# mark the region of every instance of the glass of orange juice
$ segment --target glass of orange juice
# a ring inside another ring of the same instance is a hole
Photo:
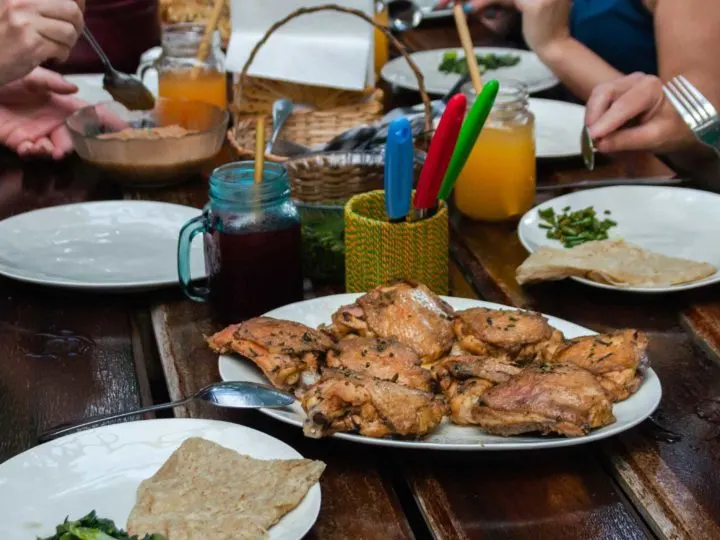
[[[199,62],[196,57],[205,30],[203,25],[189,23],[169,24],[163,27],[162,54],[156,61],[140,67],[141,77],[149,68],[158,71],[160,97],[205,102],[215,105],[223,109],[227,107],[227,81],[224,66],[224,60],[220,47],[219,32],[215,35],[206,60]],[[188,105],[177,103],[179,107]]]
[[[528,89],[520,83],[501,83],[499,92],[490,115],[457,180],[454,189],[454,204],[463,215],[476,220],[500,221],[518,218],[532,207],[535,195],[536,177],[534,126],[534,117],[528,108]],[[474,101],[476,93],[469,83],[462,89],[468,99],[468,109]]]
[[[376,28],[374,42],[374,63],[376,78],[379,78],[382,67],[389,61],[389,41],[386,34],[380,30]],[[385,1],[379,0],[375,2],[375,22],[387,27],[389,23],[388,8]]]

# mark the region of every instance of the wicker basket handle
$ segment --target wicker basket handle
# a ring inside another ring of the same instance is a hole
[[[255,45],[242,70],[240,76],[241,80],[245,78],[249,69],[261,47],[265,44],[274,32],[292,20],[297,17],[322,11],[334,11],[351,15],[361,18],[385,34],[391,43],[406,60],[417,79],[419,92],[424,105],[425,117],[425,133],[432,131],[432,121],[430,99],[424,86],[424,77],[416,64],[400,41],[394,37],[388,28],[376,22],[362,11],[333,4],[327,4],[318,6],[298,9],[272,25],[267,31],[261,40]]]

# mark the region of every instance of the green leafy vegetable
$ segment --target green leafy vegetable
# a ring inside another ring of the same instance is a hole
[[[44,540],[166,540],[163,536],[158,534],[148,535],[141,539],[137,536],[130,536],[124,531],[116,527],[114,522],[108,519],[98,518],[94,510],[87,515],[75,521],[70,521],[67,517],[64,522],[56,527],[56,534]]]
[[[312,279],[320,281],[344,283],[344,217],[342,211],[317,211],[313,210],[302,212],[302,232],[303,274]]]
[[[490,70],[495,70],[504,67],[508,67],[516,65],[520,62],[520,55],[509,54],[499,55],[490,53],[483,55],[476,55],[479,70],[483,73]],[[459,74],[464,75],[468,72],[467,64],[464,57],[460,57],[456,51],[449,51],[444,54],[438,69],[443,73]]]
[[[561,213],[556,214],[553,208],[549,207],[544,209],[540,209],[538,213],[541,220],[539,227],[547,230],[546,238],[560,240],[566,248],[571,248],[586,242],[608,239],[608,230],[618,224],[609,218],[599,219],[593,207],[589,207],[576,211],[571,211],[570,207],[563,208]],[[605,210],[604,214],[609,215],[610,211]]]

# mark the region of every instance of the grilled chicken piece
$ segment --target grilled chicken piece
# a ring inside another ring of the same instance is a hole
[[[318,438],[338,432],[358,432],[362,435],[377,438],[392,436],[411,437],[421,437],[432,431],[441,421],[446,411],[446,405],[441,397],[394,383],[359,375],[347,371],[324,369],[321,381],[309,388],[302,398],[302,404],[308,417],[304,427],[305,434],[310,437]]]
[[[432,368],[432,372],[439,383],[442,391],[448,401],[450,409],[450,418],[454,423],[462,425],[473,424],[473,411],[480,401],[482,394],[496,384],[508,381],[511,377],[520,373],[521,368],[516,365],[497,358],[470,356],[449,356],[435,364]]]
[[[550,326],[544,317],[535,313],[512,310],[496,310],[484,308],[473,308],[457,313],[454,330],[462,349],[474,355],[495,357],[508,362],[512,361],[523,364],[538,360],[547,360],[563,342],[562,334]]]
[[[420,360],[417,354],[410,348],[394,340],[388,340],[377,338],[367,338],[357,337],[342,340],[328,352],[326,359],[327,366],[331,368],[343,368],[359,375],[363,375],[397,383],[426,392],[433,392],[435,387],[433,378],[430,372],[420,366]]]
[[[648,340],[645,333],[634,330],[622,330],[610,334],[582,337],[571,340],[567,345],[559,349],[550,361],[566,364],[572,364],[586,369],[595,375],[602,386],[613,401],[620,401],[624,400],[637,391],[641,384],[649,363],[646,353]]]
[[[423,363],[430,363],[444,356],[451,348],[454,341],[452,326],[454,315],[453,309],[424,285],[405,282],[398,282],[389,285],[378,287],[359,298],[356,304],[343,307],[332,316],[333,323],[329,330],[338,338],[351,334],[389,339],[394,339],[412,348],[420,357]]]
[[[481,403],[473,412],[473,422],[492,434],[507,436],[531,432],[556,433],[570,437],[586,435],[591,429],[610,424],[615,421],[612,411],[612,405],[596,378],[588,371],[573,365],[557,364],[532,365],[506,382],[497,385],[483,393],[480,399]]]
[[[319,377],[318,361],[333,344],[332,340],[326,335],[300,323],[279,320],[267,317],[258,317],[240,324],[232,325],[208,338],[207,342],[211,349],[220,354],[236,353],[252,361],[260,368],[275,387],[285,390],[295,390],[300,393],[303,387],[316,382]]]

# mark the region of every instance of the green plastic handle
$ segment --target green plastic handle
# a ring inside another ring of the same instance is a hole
[[[499,84],[497,80],[489,80],[484,85],[482,90],[476,99],[462,126],[455,149],[438,194],[438,200],[447,201],[454,185],[468,158],[473,147],[483,128],[492,108],[499,90]]]

